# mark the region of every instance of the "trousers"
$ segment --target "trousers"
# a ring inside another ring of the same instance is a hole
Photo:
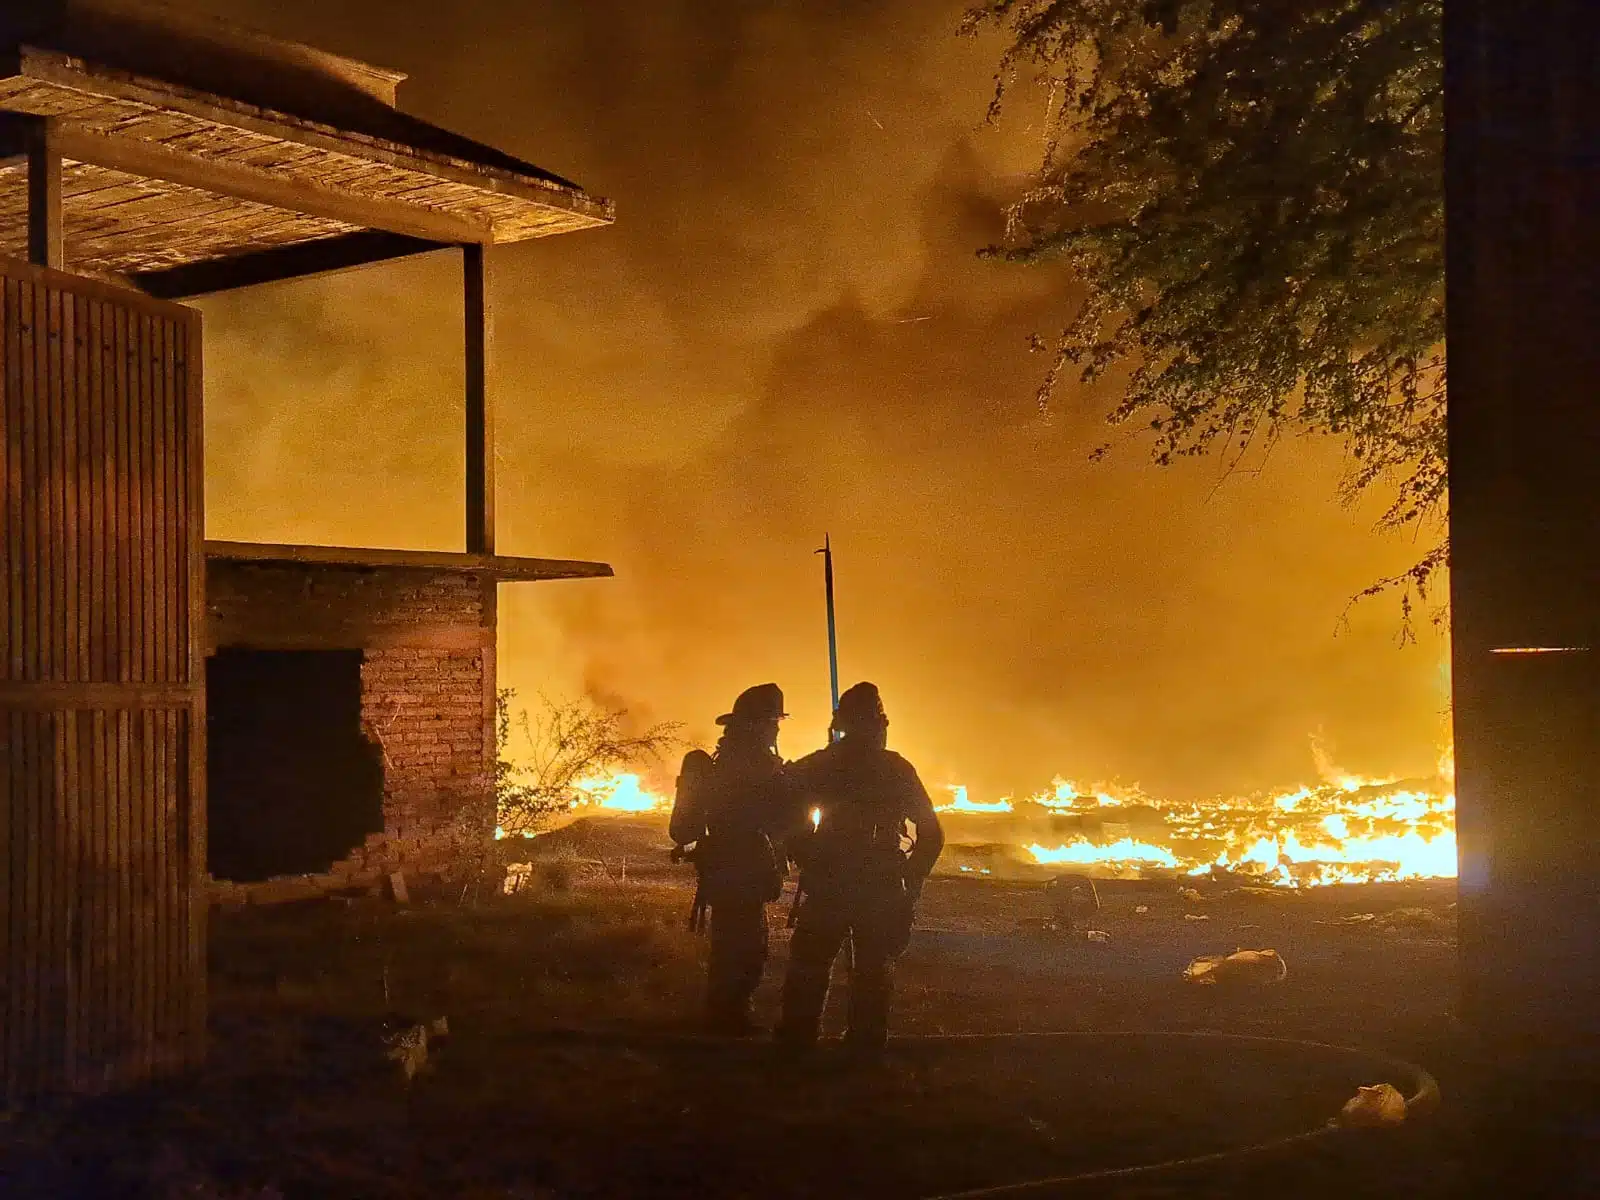
[[[831,981],[833,963],[844,945],[850,946],[846,1044],[857,1050],[878,1051],[886,1044],[894,960],[903,947],[901,915],[892,895],[859,894],[808,896],[798,912],[783,993],[779,1039],[795,1047],[815,1044]]]
[[[710,956],[708,968],[707,1017],[715,1025],[737,1027],[748,1024],[751,999],[762,978],[768,951],[768,933],[764,902],[757,900],[724,900],[710,906]]]

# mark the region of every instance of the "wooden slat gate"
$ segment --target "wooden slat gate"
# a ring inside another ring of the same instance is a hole
[[[0,970],[0,1087],[12,1102],[51,1091],[101,1089],[196,1059],[204,1046],[204,956],[203,652],[198,637],[203,601],[200,325],[195,311],[79,278],[2,259],[5,456],[0,465],[6,503],[0,574]]]

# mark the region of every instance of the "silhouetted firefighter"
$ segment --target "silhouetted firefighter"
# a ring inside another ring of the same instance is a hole
[[[698,749],[684,758],[669,827],[675,859],[690,858],[700,877],[689,925],[698,930],[708,907],[711,943],[707,993],[707,1018],[714,1031],[735,1034],[750,1030],[750,1000],[762,976],[767,954],[766,903],[778,899],[787,864],[774,847],[772,835],[781,828],[787,813],[783,765],[776,748],[780,721],[785,717],[783,694],[776,684],[762,684],[740,694],[731,711],[717,719],[724,730],[714,756]]]
[[[800,832],[791,839],[790,855],[801,865],[801,902],[795,921],[778,1041],[785,1050],[805,1050],[816,1043],[833,961],[847,938],[851,947],[847,1047],[863,1057],[877,1057],[886,1042],[893,961],[909,944],[916,902],[944,842],[930,797],[910,762],[886,748],[888,720],[875,685],[861,682],[842,694],[831,726],[837,741],[790,766],[791,784],[811,805]],[[914,842],[908,838],[908,821],[916,828]]]

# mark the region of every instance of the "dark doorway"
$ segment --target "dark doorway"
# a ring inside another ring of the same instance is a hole
[[[323,871],[382,826],[382,765],[379,750],[363,736],[361,725],[361,651],[264,651],[223,649],[207,660],[209,870],[214,877],[238,881]]]

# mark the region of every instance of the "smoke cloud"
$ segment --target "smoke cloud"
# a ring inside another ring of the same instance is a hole
[[[1336,503],[1340,448],[1327,442],[1282,443],[1258,473],[1224,476],[1217,460],[1154,469],[1135,438],[1098,465],[1087,454],[1106,437],[1107,393],[1068,396],[1046,417],[1032,400],[1045,363],[1027,350],[1027,335],[1060,327],[1073,287],[1061,273],[978,261],[1042,136],[1019,108],[998,131],[981,126],[998,46],[953,37],[961,5],[913,0],[623,0],[483,2],[222,0],[191,6],[412,73],[400,94],[408,110],[521,155],[618,201],[618,225],[495,253],[500,548],[507,553],[604,559],[618,579],[502,588],[501,678],[524,693],[588,694],[625,703],[641,720],[680,719],[700,738],[741,687],[773,678],[789,692],[788,753],[820,745],[828,714],[819,546],[826,531],[837,549],[842,677],[881,685],[898,745],[932,784],[968,783],[975,798],[1072,778],[1120,778],[1173,797],[1284,784],[1313,775],[1312,737],[1352,770],[1425,773],[1436,755],[1447,691],[1439,639],[1398,650],[1395,607],[1376,601],[1340,618],[1355,591],[1411,562],[1420,549]],[[447,255],[207,301],[210,534],[221,537],[456,548],[461,535],[459,264]]]

